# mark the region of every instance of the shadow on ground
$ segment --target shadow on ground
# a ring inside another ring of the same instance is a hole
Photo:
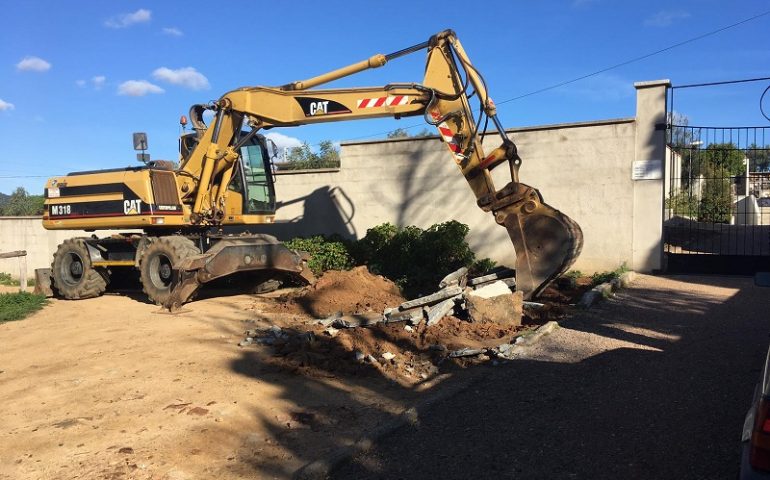
[[[753,287],[750,279],[730,277],[681,277],[673,279],[647,277],[640,284],[611,301],[562,323],[562,335],[591,338],[589,345],[566,345],[586,354],[572,363],[522,359],[494,367],[454,368],[447,382],[460,381],[465,375],[481,375],[484,380],[421,416],[418,427],[403,428],[368,453],[334,471],[332,478],[465,478],[472,476],[518,478],[733,478],[738,466],[740,429],[768,342],[767,291]],[[247,349],[230,367],[242,376],[281,387],[281,397],[296,407],[291,419],[258,418],[285,450],[304,464],[355,440],[366,430],[377,427],[397,414],[392,404],[409,404],[425,394],[423,385],[405,386],[383,377],[377,368],[368,365],[347,373],[325,368],[322,362],[313,365],[315,374],[278,385],[288,368],[261,358]],[[285,459],[266,458],[244,446],[237,460],[251,466],[259,476],[289,477]],[[336,348],[335,339],[327,338],[328,348]],[[307,448],[320,441],[324,448]],[[345,381],[336,383],[328,380],[337,377]]]

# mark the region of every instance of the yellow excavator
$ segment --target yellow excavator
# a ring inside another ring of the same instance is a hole
[[[435,126],[448,151],[476,197],[478,207],[492,213],[496,222],[507,229],[516,252],[516,287],[527,299],[536,297],[550,282],[568,269],[582,249],[582,233],[578,225],[564,214],[546,204],[537,189],[519,182],[521,159],[499,120],[481,73],[472,65],[454,31],[446,30],[419,44],[387,55],[380,54],[323,75],[277,87],[254,86],[232,90],[213,103],[194,105],[189,113],[192,132],[181,135],[179,167],[172,162],[148,161],[141,167],[72,173],[47,180],[43,224],[46,229],[132,229],[144,232],[64,240],[55,253],[50,274],[54,291],[67,299],[91,298],[104,292],[112,275],[126,268],[138,269],[143,289],[149,299],[172,310],[189,300],[202,284],[239,272],[262,272],[266,275],[289,275],[306,282],[312,282],[306,255],[289,249],[269,235],[224,233],[227,226],[253,227],[274,221],[275,199],[270,142],[258,132],[272,128],[380,117],[422,116],[428,124]],[[381,87],[318,89],[314,87],[369,69],[380,67],[393,59],[427,49],[427,60],[423,83],[394,83]],[[487,154],[482,147],[482,122],[491,119],[503,143]],[[494,187],[490,170],[500,165],[508,165],[511,181],[499,190]],[[146,149],[146,136],[135,134],[135,149]],[[470,101],[478,99],[478,118],[474,118]],[[214,114],[208,126],[203,119],[206,111]]]

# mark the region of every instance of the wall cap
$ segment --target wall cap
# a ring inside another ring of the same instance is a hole
[[[638,89],[662,86],[671,87],[671,81],[668,79],[662,79],[658,80],[646,81],[635,82],[634,85],[635,88]]]
[[[506,129],[506,134],[513,134],[519,132],[525,132],[545,130],[588,127],[618,124],[631,123],[635,122],[635,118],[632,117],[628,118],[621,118],[576,122],[562,123],[520,127]],[[386,143],[394,143],[408,141],[435,140],[440,138],[436,135],[429,136],[396,138],[390,139],[386,138],[366,140],[360,140],[342,141],[339,145],[344,146]],[[497,134],[497,130],[488,130],[485,134],[489,136]]]

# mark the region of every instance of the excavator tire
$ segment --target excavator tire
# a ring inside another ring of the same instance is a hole
[[[142,253],[139,261],[141,282],[144,292],[152,302],[161,306],[171,293],[172,273],[174,268],[183,260],[191,256],[201,254],[200,250],[193,241],[183,236],[171,235],[172,236],[152,237]]]
[[[109,277],[106,271],[94,268],[91,264],[90,254],[84,240],[75,238],[66,240],[60,245],[54,255],[52,266],[52,275],[53,279],[52,286],[55,293],[67,299],[73,300],[91,298],[99,296],[106,290]]]

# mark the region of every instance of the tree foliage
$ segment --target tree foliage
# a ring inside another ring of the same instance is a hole
[[[387,139],[409,138],[413,138],[426,137],[431,135],[431,132],[426,128],[424,128],[415,134],[414,135],[410,134],[408,130],[403,128],[398,128],[387,133]]]
[[[338,168],[340,164],[339,150],[335,147],[333,141],[326,140],[319,143],[319,149],[317,153],[313,151],[308,143],[304,142],[301,146],[292,148],[288,153],[284,162],[279,165],[279,168],[283,170],[299,170],[310,169],[333,168]]]
[[[44,198],[40,195],[31,195],[22,187],[17,187],[0,208],[0,215],[7,216],[16,216],[39,215],[43,214],[43,208]]]
[[[750,170],[752,172],[765,172],[770,171],[770,145],[761,146],[753,143],[746,149],[746,156],[749,160]]]

